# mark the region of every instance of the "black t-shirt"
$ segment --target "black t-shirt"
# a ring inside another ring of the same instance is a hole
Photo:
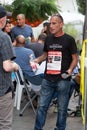
[[[60,80],[62,79],[61,74],[67,71],[72,61],[72,54],[73,54],[77,53],[77,49],[75,41],[73,37],[67,34],[63,34],[65,35],[59,37],[55,37],[52,35],[48,36],[45,43],[44,47],[44,51],[48,53],[47,61],[46,63],[45,78],[52,81]]]

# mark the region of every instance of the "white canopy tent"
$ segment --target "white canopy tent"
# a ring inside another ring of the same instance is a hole
[[[81,32],[83,27],[84,21],[84,15],[83,15],[79,13],[74,13],[64,12],[60,12],[60,13],[63,17],[65,25],[66,24],[71,23],[75,25],[78,25],[78,23],[81,28]],[[33,31],[36,38],[37,38],[37,37],[41,32],[42,27],[43,29],[43,23],[47,21],[49,21],[50,17],[50,15],[48,19],[48,20],[43,21],[39,26],[35,27],[33,27]]]
[[[84,23],[84,15],[83,15],[79,13],[71,13],[67,12],[64,12],[60,13],[63,17],[65,25],[67,23],[74,23],[79,22]]]

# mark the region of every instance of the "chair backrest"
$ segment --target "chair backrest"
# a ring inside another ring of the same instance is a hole
[[[38,93],[36,93],[37,91],[35,90],[37,90],[35,85],[35,89],[34,89],[32,84],[28,81],[26,81],[22,71],[19,65],[19,70],[16,72],[15,72],[17,84],[15,96],[15,101],[14,106],[16,106],[18,111],[19,110],[20,110],[22,95],[22,93],[24,87],[27,94],[29,101],[32,107],[34,112],[35,112],[34,107],[32,101],[34,98],[35,97],[36,97]],[[35,94],[31,99],[31,95],[30,97],[31,94],[29,94],[33,91]],[[26,104],[23,109],[23,112],[26,107]],[[38,92],[40,89],[39,87]]]
[[[25,84],[24,83],[24,78],[23,73],[19,65],[19,70],[15,72],[17,82],[20,82],[21,85]]]
[[[22,95],[22,91],[25,86],[24,83],[24,79],[22,71],[19,65],[19,70],[17,72],[13,72],[15,73],[15,77],[17,77],[15,79],[17,84],[16,85],[15,97],[14,106],[17,107],[17,110],[20,110],[21,102]]]

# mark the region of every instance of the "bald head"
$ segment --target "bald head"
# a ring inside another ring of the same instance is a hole
[[[25,24],[25,15],[23,14],[18,14],[16,19],[17,23],[18,26],[23,27]]]
[[[16,46],[24,46],[25,42],[25,37],[22,35],[20,35],[16,37]]]
[[[25,15],[23,14],[18,14],[17,17],[21,17],[21,18],[25,19]]]

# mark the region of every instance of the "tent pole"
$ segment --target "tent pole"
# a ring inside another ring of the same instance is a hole
[[[84,130],[87,130],[87,124],[86,126],[87,118],[87,42],[86,44],[86,48],[84,49],[86,49],[85,53],[86,51],[85,58],[85,64],[84,68],[85,66],[85,71],[84,76],[85,74],[85,80],[84,78],[85,84],[84,82],[85,86],[84,84],[85,89],[84,87],[85,92],[84,95],[85,93],[84,98],[84,111],[85,121],[84,126]]]

